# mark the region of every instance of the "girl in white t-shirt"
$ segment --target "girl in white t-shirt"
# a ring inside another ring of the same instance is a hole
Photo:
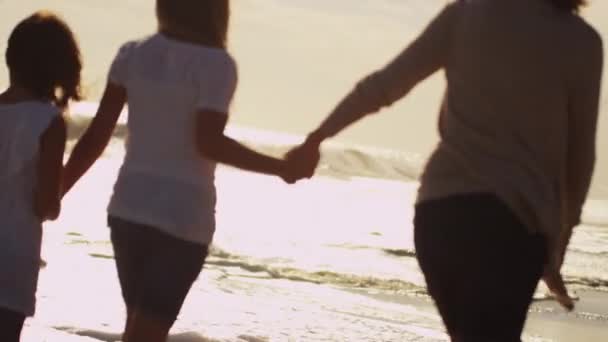
[[[71,31],[63,21],[50,13],[38,12],[19,23],[9,38],[6,57],[10,78],[10,87],[0,94],[0,303],[0,342],[18,342],[25,318],[34,314],[36,289],[40,264],[40,253],[43,221],[58,218],[60,207],[62,161],[66,140],[66,126],[61,114],[71,99],[80,99],[79,90],[81,65],[79,49]]]
[[[158,32],[141,40],[127,43],[121,47],[111,67],[108,83],[97,114],[88,130],[76,146],[65,168],[65,186],[66,192],[83,175],[100,156],[110,140],[118,118],[125,104],[129,106],[128,128],[129,136],[124,162],[121,168],[108,209],[108,219],[123,296],[127,309],[127,320],[123,339],[128,342],[139,341],[151,342],[164,341],[179,312],[190,287],[202,269],[215,228],[216,192],[214,182],[216,163],[220,162],[246,170],[281,176],[286,182],[290,180],[283,161],[258,154],[224,135],[231,101],[237,85],[237,70],[235,62],[226,50],[229,9],[229,0],[200,1],[196,0],[158,0],[156,5],[159,28]]]

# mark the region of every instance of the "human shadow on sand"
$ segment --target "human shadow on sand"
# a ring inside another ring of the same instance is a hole
[[[192,332],[172,334],[166,342],[268,342],[268,340],[264,338],[243,335],[239,336],[234,339],[216,339],[205,337],[197,333]],[[82,329],[70,327],[56,327],[55,329],[71,335],[86,337],[99,341],[110,342],[121,342],[121,334],[101,331],[96,330]]]

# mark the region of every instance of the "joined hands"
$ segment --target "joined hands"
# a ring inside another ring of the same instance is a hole
[[[323,140],[314,134],[311,134],[303,144],[292,149],[285,155],[284,166],[280,176],[283,180],[289,184],[292,184],[303,179],[308,179],[312,177],[320,161],[320,145]]]

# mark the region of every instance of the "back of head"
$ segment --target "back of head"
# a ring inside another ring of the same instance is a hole
[[[77,100],[81,99],[80,88],[82,63],[79,48],[72,32],[65,22],[50,12],[37,12],[19,23],[10,36],[6,53],[6,59],[12,83],[24,88],[31,92],[35,96],[49,100],[61,108],[65,108],[70,100]]]
[[[223,49],[226,47],[227,35],[230,13],[229,0],[157,0],[156,8],[160,31],[186,37],[199,43],[210,46]]]
[[[548,0],[555,6],[560,9],[565,10],[571,12],[578,13],[580,10],[580,8],[587,4],[587,0]]]

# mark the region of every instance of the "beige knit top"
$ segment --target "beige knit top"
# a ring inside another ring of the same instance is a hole
[[[326,136],[332,136],[355,118],[376,112],[402,98],[418,83],[439,70],[444,70],[447,81],[447,88],[441,109],[439,127],[441,140],[427,164],[421,179],[418,202],[460,194],[483,192],[494,193],[512,209],[532,232],[539,232],[555,238],[562,227],[578,224],[593,172],[595,157],[595,142],[603,58],[601,37],[579,16],[555,8],[547,0],[464,0],[449,4],[432,22],[420,36],[387,66],[362,80],[339,105],[318,130]]]

